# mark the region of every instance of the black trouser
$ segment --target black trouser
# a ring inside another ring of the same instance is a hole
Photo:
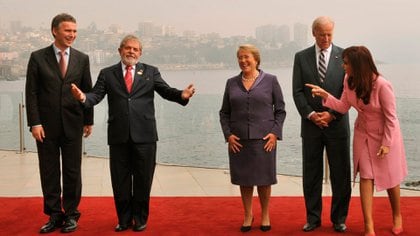
[[[75,139],[69,139],[63,136],[52,139],[47,136],[42,143],[37,141],[39,164],[41,183],[44,199],[44,213],[51,216],[52,218],[61,219],[64,217],[77,219],[81,216],[77,209],[80,202],[82,185],[81,177],[82,135],[80,137]],[[61,151],[62,171],[60,169],[60,153]],[[61,187],[61,172],[63,177],[63,186]],[[63,188],[62,199],[61,198],[61,190]]]
[[[156,162],[156,142],[150,143],[134,143],[130,141],[130,142],[122,144],[116,144],[110,145],[110,162],[111,178],[114,196],[114,199],[118,217],[119,224],[127,225],[131,223],[133,219],[139,224],[146,224],[149,213],[149,202],[151,189]]]
[[[345,222],[348,212],[351,193],[351,176],[350,165],[349,138],[341,138],[329,139],[324,136],[319,138],[302,138],[303,162],[303,185],[305,202],[306,208],[307,222],[314,224],[321,222],[322,200],[322,188],[324,168],[323,155],[324,146],[328,157],[332,194],[331,213],[330,218],[331,222],[337,224]]]

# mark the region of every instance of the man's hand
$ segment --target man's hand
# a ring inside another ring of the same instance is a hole
[[[45,137],[45,133],[42,126],[40,124],[39,126],[35,126],[31,127],[32,136],[38,141],[42,143]]]
[[[310,118],[311,121],[315,123],[315,124],[321,128],[321,129],[330,126],[328,125],[334,118],[334,116],[330,113],[326,111],[322,112],[318,112],[313,114]]]
[[[85,125],[83,128],[83,137],[85,137],[85,138],[89,136],[92,132],[93,128],[93,125]]]
[[[324,127],[328,127],[328,123],[324,120],[322,114],[320,113],[315,113],[310,116],[310,120],[320,128],[323,129]]]
[[[188,87],[183,90],[181,95],[182,97],[182,99],[187,100],[191,98],[194,94],[195,93],[195,89],[193,84],[190,84]]]
[[[73,82],[71,85],[71,92],[74,98],[79,101],[81,102],[85,101],[86,96],[85,95]]]

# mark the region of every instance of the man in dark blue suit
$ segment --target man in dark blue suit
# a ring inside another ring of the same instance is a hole
[[[301,116],[301,128],[303,163],[303,186],[306,210],[306,223],[303,228],[305,232],[313,230],[321,225],[322,195],[323,168],[323,155],[325,147],[328,159],[332,191],[332,200],[330,217],[334,230],[343,233],[346,229],[345,221],[347,216],[351,194],[350,159],[350,135],[348,114],[342,115],[323,106],[320,98],[312,96],[311,89],[304,87],[306,83],[316,84],[323,88],[336,97],[340,98],[343,88],[344,71],[342,67],[342,48],[332,45],[334,22],[328,17],[319,17],[313,22],[312,32],[316,42],[315,45],[296,53],[293,70],[293,96],[295,104]]]
[[[122,41],[118,50],[121,57],[121,62],[100,71],[96,84],[90,93],[84,94],[76,86],[72,87],[72,94],[88,108],[98,104],[107,94],[109,110],[108,131],[108,142],[110,149],[110,161],[111,177],[115,203],[118,217],[118,224],[114,230],[118,232],[127,230],[134,223],[133,231],[142,231],[146,228],[149,212],[149,201],[156,160],[156,143],[158,139],[156,126],[154,100],[155,91],[165,99],[175,102],[185,106],[193,95],[195,90],[192,84],[182,91],[169,86],[162,78],[158,68],[138,61],[142,53],[142,46],[139,39],[132,35],[127,35]]]
[[[86,92],[90,90],[92,86],[89,63],[89,59],[87,55],[71,47],[77,35],[76,19],[69,14],[59,14],[53,18],[51,30],[55,40],[52,45],[32,53],[28,62],[26,85],[26,104],[28,125],[37,144],[41,182],[44,201],[44,213],[50,216],[49,222],[41,228],[40,233],[50,233],[65,223],[61,231],[65,233],[75,231],[80,214],[77,208],[81,198],[81,173],[82,135],[88,136],[91,132],[93,121],[93,108],[85,109],[72,95],[70,91],[71,84],[75,84]],[[60,151],[62,170],[60,170]],[[61,186],[61,171],[63,185]]]

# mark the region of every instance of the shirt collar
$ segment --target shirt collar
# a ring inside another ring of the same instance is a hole
[[[126,65],[121,61],[122,72],[123,71],[127,70],[126,69]],[[132,66],[132,70],[134,70],[135,72],[136,64],[135,64],[133,65]]]
[[[330,44],[330,46],[326,49],[324,50],[328,53],[326,54],[330,54],[330,53],[332,49],[332,44]],[[316,43],[315,45],[317,55],[319,52],[320,54],[321,49]]]
[[[53,43],[53,48],[56,55],[60,53],[61,50],[54,44]],[[69,55],[70,53],[70,47],[68,47],[64,50],[66,55]]]

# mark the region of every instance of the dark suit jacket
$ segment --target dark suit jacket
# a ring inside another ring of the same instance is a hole
[[[349,128],[348,113],[342,115],[323,106],[322,105],[322,101],[320,97],[313,97],[311,93],[311,89],[305,86],[306,83],[309,83],[318,85],[336,97],[340,98],[343,88],[344,71],[342,67],[342,48],[332,45],[332,49],[325,78],[324,83],[320,81],[317,68],[315,45],[295,54],[293,73],[293,96],[296,107],[301,116],[301,137],[319,137],[323,133],[329,137],[345,137],[349,136]],[[330,111],[337,118],[330,123],[328,128],[321,129],[306,117],[313,111],[319,112],[324,111]]]
[[[26,105],[28,126],[42,125],[47,136],[54,138],[62,135],[62,130],[64,130],[64,135],[69,138],[80,137],[83,131],[83,125],[93,125],[93,109],[86,109],[71,95],[71,83],[76,84],[82,91],[87,92],[91,89],[92,85],[90,70],[89,59],[87,55],[70,47],[70,55],[65,78],[62,77],[52,44],[51,46],[41,49],[32,53],[29,60],[27,72],[26,91]]]
[[[242,73],[232,78],[228,79],[225,89],[222,106],[220,112],[220,122],[226,140],[232,133],[242,139],[261,139],[269,133],[274,133],[281,141],[283,133],[283,124],[286,116],[285,105],[280,85],[277,80],[276,76],[260,71],[260,75],[253,86],[248,93],[242,83]]]
[[[136,69],[131,93],[128,93],[123,76],[121,62],[117,64],[101,70],[96,83],[91,92],[86,94],[85,106],[90,107],[98,103],[107,95],[109,109],[108,128],[108,144],[118,144],[128,142],[130,135],[133,142],[138,143],[145,143],[156,142],[158,139],[155,116],[154,95],[155,91],[165,99],[176,102],[182,105],[186,105],[189,100],[183,100],[181,96],[182,91],[171,87],[163,80],[157,67],[141,63],[136,63]]]

